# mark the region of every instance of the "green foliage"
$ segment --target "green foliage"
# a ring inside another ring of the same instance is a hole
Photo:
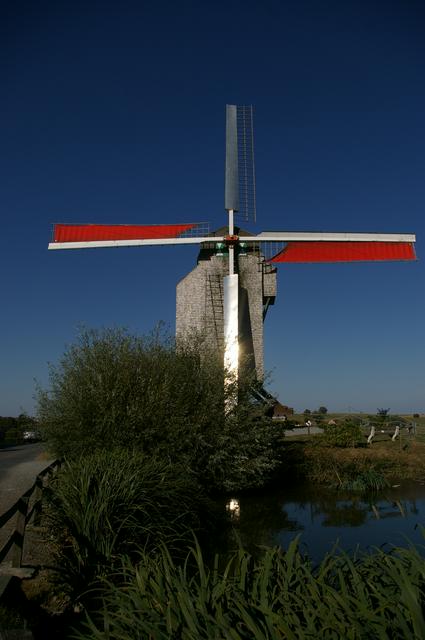
[[[235,413],[220,424],[220,429],[214,429],[214,440],[209,442],[204,452],[200,452],[200,460],[201,466],[198,470],[204,484],[209,487],[213,487],[226,492],[258,487],[262,487],[270,478],[278,465],[279,459],[279,440],[284,427],[273,424],[270,420],[263,417],[260,409],[247,404],[246,406],[240,405]],[[257,421],[254,420],[257,413]]]
[[[390,408],[384,409],[386,408],[378,408],[377,411],[377,415],[381,421],[385,421],[389,416]]]
[[[229,640],[327,639],[408,638],[419,640],[425,637],[424,598],[425,560],[416,549],[395,549],[389,553],[377,549],[372,555],[363,555],[354,560],[347,555],[331,553],[316,567],[300,553],[296,539],[289,545],[288,550],[270,549],[257,561],[242,549],[230,559],[223,572],[218,572],[219,560],[211,570],[205,565],[199,545],[195,548],[183,566],[176,566],[166,549],[153,558],[144,553],[137,567],[124,560],[119,581],[104,581],[102,610],[87,618],[86,629],[78,636],[87,640],[121,640],[131,638],[202,640],[218,639]]]
[[[0,416],[0,442],[5,440],[4,444],[14,444],[22,440],[22,435],[25,430],[34,430],[37,426],[37,422],[35,418],[27,415],[25,412],[16,417],[12,417]],[[9,436],[5,436],[9,431]]]
[[[111,572],[120,555],[127,555],[135,559],[141,548],[151,552],[166,542],[174,552],[192,540],[192,531],[201,532],[202,527],[210,526],[213,520],[209,502],[196,482],[188,473],[165,462],[138,453],[115,449],[109,452],[101,451],[86,455],[82,459],[66,462],[49,488],[49,501],[48,518],[50,527],[58,542],[58,550],[62,572],[74,590],[81,591],[102,574]]]
[[[16,418],[17,428],[22,431],[29,430],[33,430],[37,428],[37,421],[35,417],[30,416],[26,413],[22,413]]]
[[[132,336],[121,329],[100,331],[90,330],[81,333],[75,344],[68,348],[57,366],[50,366],[50,391],[38,390],[38,410],[47,438],[58,454],[76,456],[88,449],[101,448],[109,444],[137,446],[142,443],[145,451],[162,446],[172,422],[178,443],[188,422],[197,422],[201,431],[210,420],[210,416],[218,415],[217,385],[214,376],[207,380],[201,369],[201,363],[194,352],[177,353],[169,342],[158,334],[147,337]]]
[[[324,431],[323,435],[321,437],[321,441],[328,446],[343,447],[353,447],[363,440],[363,433],[359,424],[350,421],[346,421],[339,424],[327,424],[323,425]]]
[[[17,424],[17,418],[13,417],[0,416],[0,428],[3,432],[4,431],[10,428],[16,428]]]
[[[339,490],[351,492],[365,493],[372,492],[377,492],[387,488],[389,484],[382,473],[373,469],[369,469],[361,472],[354,477],[343,480],[336,486]]]
[[[122,329],[107,329],[102,331],[90,330],[82,332],[75,344],[68,348],[57,366],[50,366],[50,390],[37,389],[38,411],[43,433],[56,454],[77,457],[87,451],[117,446],[138,450],[181,465],[218,489],[230,489],[262,484],[278,463],[275,444],[279,431],[259,407],[254,407],[249,399],[248,382],[240,385],[238,406],[228,416],[224,413],[223,368],[217,353],[205,354],[196,338],[176,348],[174,342],[159,331],[147,337],[132,336]]]
[[[327,410],[328,411],[326,407],[324,406],[320,406],[318,410],[318,414],[319,413],[324,415],[327,414]]]

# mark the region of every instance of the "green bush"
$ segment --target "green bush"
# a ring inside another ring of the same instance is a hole
[[[405,638],[420,640],[425,637],[424,599],[425,559],[414,549],[394,549],[390,554],[380,550],[353,560],[347,555],[328,554],[318,566],[314,566],[298,549],[297,541],[293,541],[286,552],[276,549],[267,549],[259,561],[241,550],[231,558],[223,572],[218,571],[218,558],[213,569],[206,568],[198,546],[182,567],[175,565],[166,550],[154,558],[144,554],[136,568],[124,560],[119,581],[105,581],[103,591],[103,607],[88,619],[85,630],[78,636],[87,640],[119,640],[134,638],[201,640],[223,640],[322,639]]]
[[[135,560],[141,549],[152,552],[165,543],[175,552],[187,547],[192,538],[192,530],[202,535],[202,530],[213,525],[213,514],[209,502],[193,477],[188,473],[165,462],[138,453],[115,449],[109,452],[101,451],[86,455],[82,459],[66,462],[50,486],[48,494],[49,498],[48,521],[58,543],[58,551],[62,572],[74,589],[82,591],[101,575],[112,571],[119,555],[127,555]]]
[[[363,440],[363,432],[360,425],[356,423],[347,421],[337,424],[327,424],[323,425],[324,431],[323,435],[321,437],[321,441],[328,446],[345,447],[353,447]]]
[[[37,389],[38,414],[44,436],[56,454],[77,458],[85,452],[117,446],[141,451],[181,466],[196,474],[204,484],[220,490],[258,486],[264,483],[279,463],[277,449],[278,429],[259,407],[253,405],[249,397],[249,381],[239,384],[239,403],[229,415],[224,413],[223,366],[217,353],[206,354],[196,337],[176,349],[174,341],[159,332],[147,337],[132,336],[122,329],[83,331],[74,345],[67,349],[58,365],[50,367],[50,386],[49,390]]]

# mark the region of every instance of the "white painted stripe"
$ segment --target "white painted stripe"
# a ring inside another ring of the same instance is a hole
[[[364,242],[368,241],[379,242],[416,242],[416,236],[412,234],[355,233],[301,232],[263,232],[255,236],[240,236],[239,240],[243,242],[278,242],[301,241],[335,241],[342,242],[347,241]],[[68,242],[53,242],[48,245],[48,250],[77,249],[122,247],[166,245],[195,244],[206,242],[225,242],[225,236],[207,236],[203,237],[145,239],[123,240]]]
[[[319,232],[270,232],[262,232],[256,236],[241,236],[239,240],[245,242],[277,242],[300,241],[338,241],[342,242],[347,241],[364,242],[368,241],[379,242],[415,242],[417,237],[413,234],[396,234],[374,233],[361,233],[341,232],[337,233]]]
[[[224,341],[224,350],[225,388],[229,394],[226,400],[226,412],[230,411],[237,403],[237,391],[238,373],[239,353],[238,330],[238,274],[233,274],[223,278],[223,289]]]
[[[102,241],[63,242],[54,242],[48,244],[48,250],[74,249],[101,248],[122,247],[162,245],[197,244],[204,242],[222,242],[224,238],[220,236],[213,236],[211,237],[166,238],[152,239],[118,240]]]

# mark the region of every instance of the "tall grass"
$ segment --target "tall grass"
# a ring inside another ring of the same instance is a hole
[[[355,477],[341,481],[334,486],[338,489],[344,491],[357,492],[359,493],[378,492],[390,486],[389,485],[383,474],[373,469],[368,469],[360,473]]]
[[[103,587],[103,609],[88,618],[83,631],[76,635],[79,639],[102,640],[146,639],[157,640],[176,638],[185,640],[218,639],[222,640],[347,639],[369,638],[374,640],[399,638],[417,640],[425,638],[424,604],[425,560],[416,549],[395,549],[389,553],[379,550],[356,559],[331,553],[316,567],[302,554],[295,539],[286,552],[276,549],[268,549],[259,561],[241,549],[229,561],[223,572],[218,571],[218,557],[213,568],[206,568],[199,545],[193,549],[183,565],[176,565],[165,547],[155,558],[143,552],[137,567],[125,560],[119,574],[112,580],[105,580]]]
[[[192,529],[199,532],[213,522],[210,504],[194,479],[189,473],[167,463],[138,453],[131,454],[126,450],[117,449],[109,452],[100,451],[66,463],[50,488],[49,522],[58,544],[59,563],[63,575],[75,591],[84,590],[100,576],[111,572],[122,555],[133,557],[142,549],[153,552],[166,542],[172,551],[185,549],[192,538]]]

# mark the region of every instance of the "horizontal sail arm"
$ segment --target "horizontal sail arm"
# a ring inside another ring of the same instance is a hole
[[[342,232],[333,233],[329,232],[267,232],[260,233],[255,236],[242,236],[238,239],[243,242],[289,242],[293,241],[314,242],[407,242],[411,243],[416,241],[415,234],[398,234],[376,233],[364,233]]]
[[[54,242],[48,244],[48,250],[76,249],[99,248],[124,247],[163,245],[171,245],[198,244],[204,242],[216,242],[222,239],[221,237],[195,237],[173,238],[154,238],[146,239],[124,240],[107,240],[71,242]]]

